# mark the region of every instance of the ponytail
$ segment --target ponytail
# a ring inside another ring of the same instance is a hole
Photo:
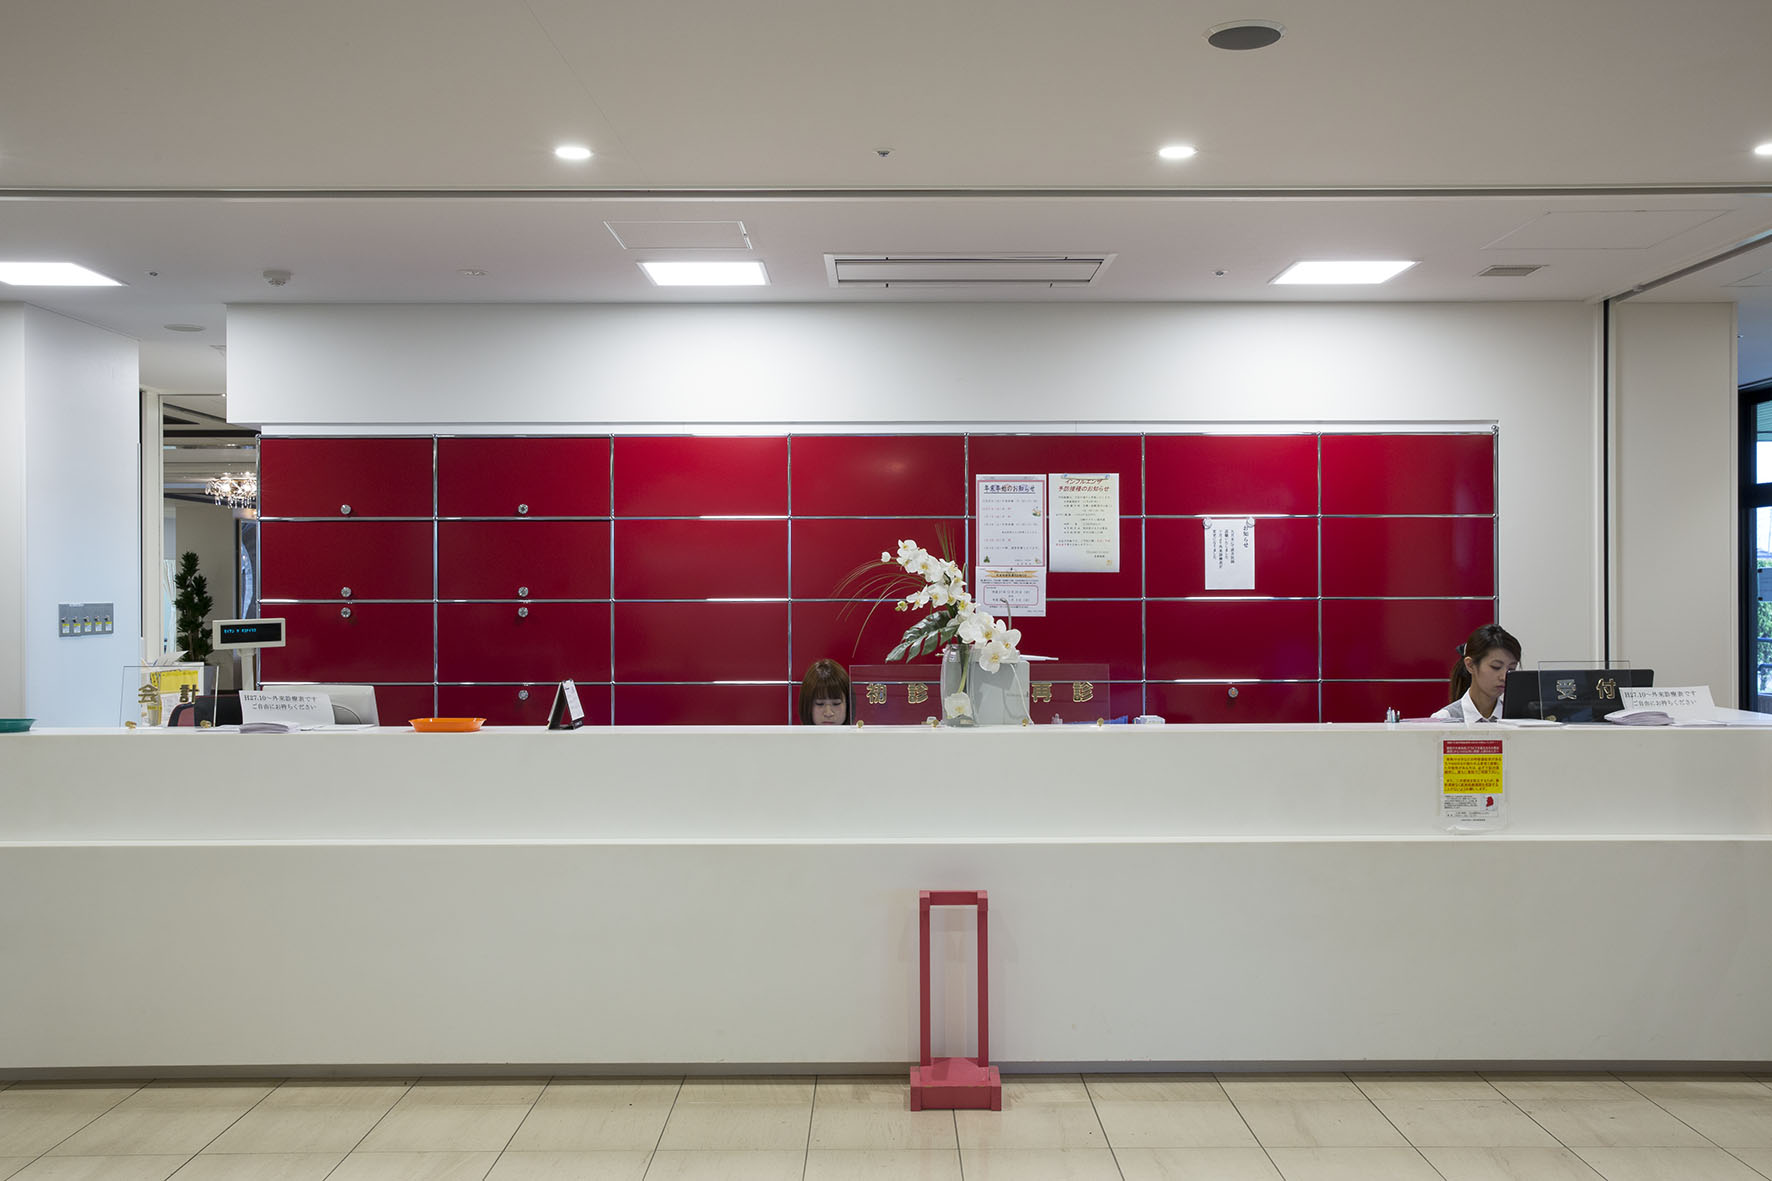
[[[1455,649],[1457,656],[1451,670],[1449,688],[1449,700],[1455,702],[1460,701],[1468,691],[1472,681],[1471,675],[1464,662],[1465,644],[1460,644]]]

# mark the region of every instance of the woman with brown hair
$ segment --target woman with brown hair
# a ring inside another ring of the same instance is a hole
[[[798,701],[799,723],[805,725],[848,725],[854,721],[849,677],[841,665],[827,658],[815,661],[808,669],[803,680]]]
[[[1457,650],[1459,657],[1452,670],[1448,692],[1454,700],[1432,716],[1437,719],[1459,721],[1467,724],[1496,721],[1500,712],[1501,700],[1507,674],[1517,668],[1523,656],[1520,642],[1496,623],[1478,627]]]

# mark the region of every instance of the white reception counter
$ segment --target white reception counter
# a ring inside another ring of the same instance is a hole
[[[403,730],[256,736],[205,732],[38,731],[0,741],[0,1073],[193,1067],[900,1067],[917,1055],[917,890],[990,890],[992,1051],[1004,1066],[1772,1062],[1772,929],[1761,913],[1772,890],[1772,730],[1505,730],[1509,826],[1501,832],[1455,836],[1436,819],[1439,743],[1457,727],[1166,727],[991,730],[694,728],[420,735]],[[937,1053],[969,1052],[971,913],[940,911]]]

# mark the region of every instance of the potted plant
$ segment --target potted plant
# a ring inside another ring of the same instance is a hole
[[[207,589],[206,579],[199,571],[198,555],[191,550],[181,554],[180,568],[175,577],[176,636],[184,660],[205,663],[213,651],[213,641],[205,621],[213,608],[213,601]]]

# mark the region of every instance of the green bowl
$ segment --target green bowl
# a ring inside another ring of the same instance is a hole
[[[32,726],[35,719],[29,718],[0,718],[0,733],[14,733],[28,731]]]

